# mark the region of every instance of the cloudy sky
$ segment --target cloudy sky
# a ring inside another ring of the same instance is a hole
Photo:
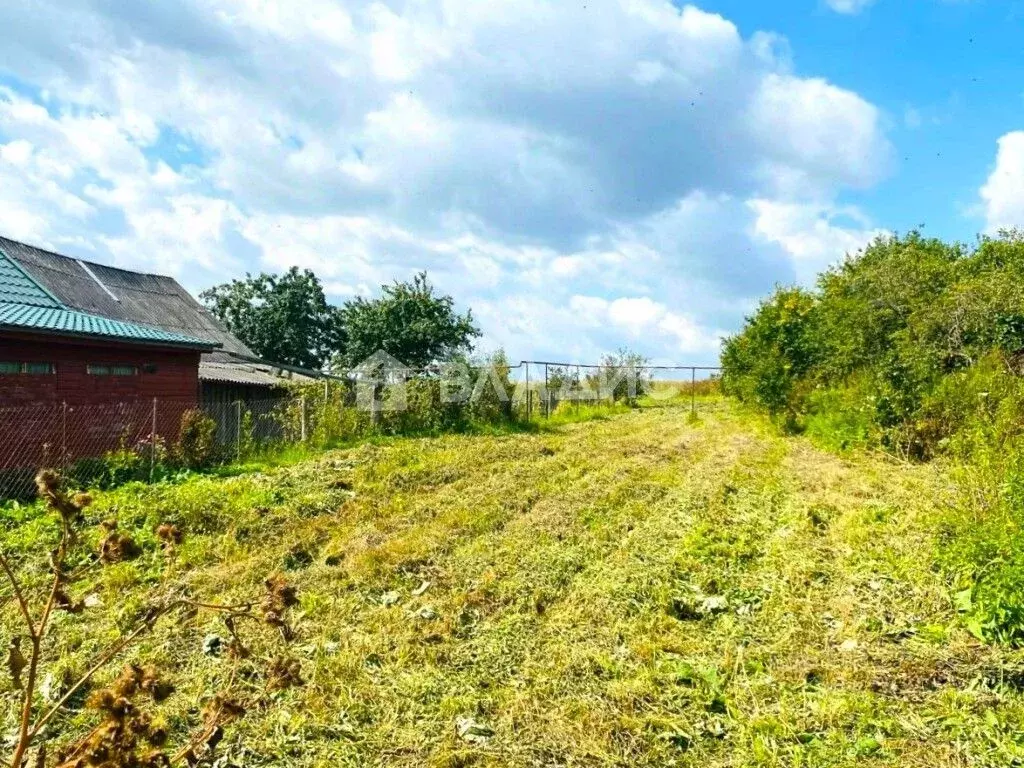
[[[776,3],[718,0],[696,6],[646,0],[7,0],[0,5],[5,42],[0,48],[0,233],[86,259],[174,275],[193,292],[251,271],[278,271],[295,264],[315,270],[336,302],[425,268],[440,287],[474,310],[490,347],[503,345],[514,359],[543,357],[585,361],[626,344],[662,361],[713,362],[719,342],[775,283],[810,282],[817,271],[881,232],[924,227],[924,232],[968,241],[981,232],[1024,223],[1024,83],[1020,43],[1024,4],[989,0],[792,0]]]

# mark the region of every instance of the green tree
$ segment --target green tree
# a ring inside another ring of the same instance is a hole
[[[758,308],[754,315],[748,318],[742,332],[728,339],[722,353],[723,389],[741,400],[756,404],[774,415],[785,413],[790,420],[800,408],[801,380],[810,370],[816,358],[815,351],[814,322],[815,298],[799,288],[780,288]]]
[[[328,304],[320,281],[313,272],[293,267],[280,276],[263,273],[213,287],[199,295],[201,300],[236,336],[259,356],[271,361],[318,370],[343,347],[344,332],[339,309]]]
[[[631,406],[635,405],[638,398],[648,393],[651,388],[650,372],[647,366],[649,361],[641,354],[625,348],[620,348],[616,353],[604,355],[598,368],[588,376],[590,388],[598,392],[601,397],[610,397],[616,403],[623,402]]]
[[[344,351],[335,358],[337,367],[355,367],[381,349],[411,368],[424,368],[434,363],[446,361],[471,352],[473,339],[481,335],[474,323],[471,312],[461,315],[455,311],[453,297],[436,295],[425,272],[416,275],[411,282],[396,282],[382,287],[381,297],[373,299],[357,298],[345,303],[340,312],[346,340]]]

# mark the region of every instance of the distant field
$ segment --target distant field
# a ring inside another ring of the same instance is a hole
[[[954,490],[937,466],[909,466],[874,457],[842,459],[820,452],[801,439],[780,437],[761,420],[721,403],[693,423],[683,400],[678,408],[645,409],[532,434],[401,439],[339,451],[296,465],[226,478],[196,477],[177,485],[131,486],[100,495],[88,515],[96,521],[113,516],[143,545],[143,557],[89,574],[79,591],[97,596],[102,606],[57,618],[64,667],[77,670],[124,628],[157,582],[161,559],[152,531],[159,522],[175,522],[186,534],[170,581],[195,596],[224,603],[248,599],[269,572],[282,571],[299,589],[298,645],[306,686],[275,694],[270,706],[229,727],[220,751],[229,766],[931,766],[1006,765],[1021,755],[1019,725],[1024,716],[1019,652],[983,645],[961,628],[946,583],[933,566],[937,511]],[[180,688],[164,707],[173,731],[195,724],[199,701],[222,682],[226,660],[201,654],[204,637],[224,631],[219,619],[200,617],[180,625],[163,625],[125,657],[174,668]],[[4,536],[5,550],[26,551],[53,534],[32,512],[14,512]],[[1,684],[4,734],[13,730],[15,694],[6,678]],[[91,715],[78,711],[58,724],[60,734],[88,728]],[[5,638],[17,618],[8,603],[3,614]],[[21,566],[43,580],[44,562],[34,560]]]

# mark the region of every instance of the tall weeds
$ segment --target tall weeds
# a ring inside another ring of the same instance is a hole
[[[139,619],[97,654],[86,670],[66,684],[61,695],[53,704],[40,706],[39,683],[47,668],[59,664],[52,649],[59,646],[52,636],[67,624],[52,621],[57,611],[86,618],[90,610],[88,601],[74,598],[77,583],[91,570],[138,557],[141,550],[131,536],[119,531],[116,520],[102,521],[99,551],[90,551],[84,544],[90,496],[65,492],[57,473],[47,470],[37,475],[38,490],[58,530],[56,548],[38,555],[47,557],[48,584],[41,590],[18,575],[26,564],[18,562],[0,548],[0,566],[12,592],[11,606],[19,613],[23,633],[14,635],[8,643],[6,665],[12,686],[20,693],[18,726],[9,763],[13,768],[36,767],[82,768],[101,765],[116,768],[196,764],[211,753],[223,736],[223,727],[254,707],[267,692],[302,684],[299,665],[288,650],[294,638],[289,611],[297,602],[295,591],[279,575],[267,578],[263,600],[228,606],[192,599],[174,578],[174,557],[184,535],[174,524],[162,523],[155,530],[166,560],[162,578],[147,597]],[[167,729],[150,709],[171,696],[175,687],[168,670],[128,664],[110,684],[92,691],[87,703],[99,720],[88,733],[71,738],[52,726],[73,696],[94,686],[92,682],[162,620],[186,622],[199,611],[220,615],[230,636],[226,651],[233,665],[225,683],[217,690],[194,733],[175,748],[169,745]],[[265,658],[258,658],[250,648],[262,629],[278,648]],[[243,693],[238,680],[256,675],[265,678],[265,692],[255,697]],[[250,625],[243,636],[242,624]]]

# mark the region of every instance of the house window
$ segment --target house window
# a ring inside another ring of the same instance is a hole
[[[111,365],[89,364],[87,367],[87,374],[97,376],[133,376],[138,374],[138,367],[131,365]]]
[[[49,375],[55,373],[55,365],[51,363],[27,362],[0,362],[0,375],[28,374],[31,375]]]
[[[55,373],[55,365],[51,363],[30,362],[24,364],[23,372],[27,374],[38,375],[50,375]]]

